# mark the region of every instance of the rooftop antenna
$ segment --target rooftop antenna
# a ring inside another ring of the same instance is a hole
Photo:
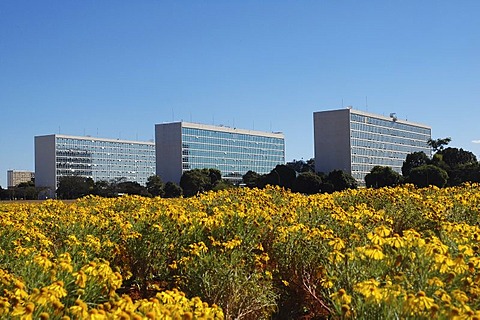
[[[344,108],[344,99],[342,97],[342,108]]]
[[[172,123],[174,120],[174,110],[172,106]]]
[[[366,108],[367,113],[368,111],[368,96],[366,96],[365,98]]]

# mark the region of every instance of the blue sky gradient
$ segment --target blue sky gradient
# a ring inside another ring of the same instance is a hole
[[[375,1],[173,1],[47,0],[43,1],[3,0],[0,5],[0,186],[6,187],[6,170],[11,169],[34,170],[34,136],[57,133],[137,140],[154,139],[154,124],[180,120],[266,131],[284,131],[286,138],[286,160],[313,158],[313,112],[350,106],[360,110],[386,115],[395,112],[399,118],[430,125],[433,138],[452,137],[451,145],[471,151],[480,157],[480,26],[480,1]]]

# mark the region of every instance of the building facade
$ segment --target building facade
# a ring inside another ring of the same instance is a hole
[[[364,184],[364,178],[374,166],[389,166],[396,172],[401,173],[401,169],[407,155],[414,152],[423,152],[430,157],[431,149],[427,143],[431,136],[431,127],[421,124],[400,120],[393,114],[388,117],[347,108],[338,110],[323,111],[314,113],[314,133],[315,167],[316,171],[327,173],[334,170],[342,170],[351,174],[360,184]]]
[[[274,133],[255,131],[219,126],[208,125],[185,122],[173,122],[171,123],[159,124],[155,125],[156,139],[156,173],[165,181],[179,182],[184,171],[195,169],[212,168],[220,170],[224,179],[239,182],[244,174],[250,170],[262,174],[270,172],[276,165],[285,163],[285,142],[284,135],[278,132]]]
[[[146,184],[148,177],[155,175],[155,144],[151,142],[145,142],[73,136],[53,134],[53,135],[35,136],[35,185],[39,187],[47,187],[54,192],[58,186],[59,179],[64,176],[70,176],[75,175],[92,178],[95,182],[102,180],[108,181],[121,178],[144,185]]]
[[[32,181],[34,178],[34,172],[21,170],[7,170],[7,187],[9,188],[14,187],[21,183],[28,182]]]

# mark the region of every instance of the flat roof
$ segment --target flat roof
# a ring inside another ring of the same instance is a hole
[[[393,121],[392,118],[387,116],[376,114],[347,107],[348,108],[319,111],[314,112],[314,114],[316,113],[333,112],[349,110],[352,113],[356,114],[384,120],[389,121]],[[403,124],[416,126],[424,128],[431,129],[431,126],[406,120],[404,120],[397,118],[395,122]]]
[[[220,125],[209,125],[197,123],[180,121],[176,122],[172,122],[159,124],[156,125],[165,125],[175,123],[180,123],[182,127],[192,128],[205,130],[232,133],[236,133],[250,135],[269,137],[278,138],[284,138],[284,134],[281,132],[269,132],[252,130],[244,129],[239,129],[239,128]]]
[[[88,136],[78,136],[59,134],[52,134],[50,135],[35,136],[38,137],[44,137],[53,136],[57,138],[64,138],[68,139],[85,140],[95,141],[112,142],[122,143],[129,144],[133,144],[131,143],[137,144],[150,145],[154,146],[155,144],[154,142],[146,141],[124,140],[119,139],[103,138]]]

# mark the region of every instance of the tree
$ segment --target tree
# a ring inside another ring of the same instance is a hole
[[[391,167],[383,166],[374,166],[371,170],[365,177],[366,187],[380,188],[390,186],[395,186],[401,183],[402,179],[401,175],[393,170]]]
[[[164,184],[160,176],[156,175],[155,175],[148,177],[146,185],[146,187],[149,193],[153,196],[163,196],[164,192]]]
[[[270,183],[268,184],[277,185],[283,187],[287,189],[291,189],[295,180],[296,176],[296,174],[295,170],[285,165],[277,165],[269,174],[269,176],[267,180],[270,182],[274,182],[275,183]]]
[[[446,171],[434,165],[425,165],[418,167],[411,170],[408,181],[414,184],[418,187],[426,187],[430,185],[434,185],[438,187],[444,187],[446,184],[448,179],[448,175]]]
[[[447,145],[451,142],[451,138],[449,137],[442,139],[434,139],[436,140],[430,139],[427,142],[427,143],[432,149],[434,152],[438,152],[443,150],[445,148],[443,147]]]
[[[114,184],[104,180],[99,180],[94,183],[92,193],[93,194],[98,196],[111,198],[116,196],[115,186]]]
[[[452,186],[456,186],[466,182],[480,183],[480,165],[477,161],[477,163],[471,163],[463,165],[451,170],[447,171],[449,178],[448,185]]]
[[[76,199],[84,196],[90,194],[93,188],[94,183],[92,179],[87,177],[79,176],[64,176],[59,179],[59,183],[58,187],[56,191],[57,197],[61,199]]]
[[[314,158],[310,159],[306,162],[303,160],[295,160],[295,159],[291,162],[289,162],[285,165],[293,169],[298,173],[309,172],[315,172],[314,163]]]
[[[169,181],[165,184],[164,189],[164,193],[163,197],[168,198],[176,198],[182,196],[183,192],[181,187],[177,184],[173,182]]]
[[[331,191],[340,191],[348,189],[355,189],[359,186],[358,185],[357,181],[349,174],[341,170],[333,170],[328,174],[326,184],[323,185],[324,188],[329,186],[329,185],[333,186],[333,190]],[[326,191],[330,193],[330,190]]]
[[[6,189],[3,189],[0,185],[0,200],[4,200],[8,199],[8,193]]]
[[[117,193],[118,194],[138,195],[143,196],[150,196],[150,195],[147,190],[147,188],[141,185],[137,182],[131,181],[125,181],[118,183],[116,187]]]
[[[473,164],[477,163],[477,158],[472,152],[461,149],[453,148],[449,147],[441,151],[442,156],[442,160],[452,169],[458,168],[463,165]]]
[[[292,191],[307,194],[315,194],[321,192],[322,180],[320,176],[312,172],[303,172],[298,175],[295,180],[293,184]]]
[[[242,176],[242,180],[245,185],[246,186],[250,188],[258,187],[258,185],[259,179],[261,175],[251,170],[249,170]]]
[[[30,181],[26,182],[23,182],[14,187],[16,196],[18,198],[28,200],[34,200],[38,198],[39,191],[40,190],[35,187],[35,185],[34,181]]]
[[[235,187],[232,182],[228,180],[223,179],[219,181],[218,181],[212,189],[212,190],[217,191],[233,188]]]
[[[183,173],[180,182],[180,186],[182,189],[185,196],[192,196],[200,192],[205,192],[213,189],[220,180],[221,182],[221,174],[219,170],[215,169],[192,169]]]
[[[429,159],[427,155],[423,152],[415,152],[407,155],[406,159],[403,163],[402,168],[402,176],[407,177],[412,169],[423,165],[429,164]]]

